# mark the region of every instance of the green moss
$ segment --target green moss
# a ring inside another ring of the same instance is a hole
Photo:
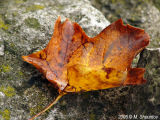
[[[35,107],[30,108],[30,115],[32,116],[40,112],[41,109],[42,111],[45,107],[40,104],[39,104]]]
[[[24,74],[23,72],[19,71],[18,70],[18,75],[21,76],[25,75]]]
[[[10,86],[4,87],[6,86],[1,86],[0,89],[0,91],[4,93],[6,96],[11,97],[15,95],[16,93],[14,88]]]
[[[38,95],[36,99],[38,99],[37,103],[38,104],[33,107],[33,105],[30,109],[30,115],[32,116],[38,113],[46,107],[44,106],[48,106],[43,104],[46,104],[43,102],[45,102],[47,98],[43,97],[40,95],[39,96]]]
[[[6,120],[10,120],[10,111],[7,109],[3,110],[5,111],[0,111],[0,115],[1,114],[3,119]]]
[[[120,4],[124,4],[126,2],[123,0],[111,0],[109,1],[113,4],[118,4],[116,3]]]
[[[63,5],[54,6],[57,8],[55,9],[61,10],[65,8],[65,6]]]
[[[3,111],[2,117],[6,120],[10,120],[10,111],[6,109]]]
[[[11,54],[12,55],[19,56],[20,52],[21,54],[21,49],[12,42],[10,40],[6,40],[5,42],[4,40],[5,48],[5,54]],[[19,28],[15,29],[13,30],[15,31],[19,31],[17,29]]]
[[[0,17],[0,29],[3,28],[1,29],[8,30],[9,27],[7,23],[6,25],[5,22],[3,20],[1,14]]]
[[[2,65],[1,67],[1,71],[6,72],[10,72],[11,71],[11,67],[8,65]]]
[[[4,44],[4,42],[2,41],[0,41],[0,46]]]
[[[16,0],[14,1],[18,4],[24,3],[24,1],[22,0]]]
[[[38,29],[40,28],[40,24],[36,18],[28,18],[26,19],[25,20],[25,24],[29,27],[33,28]]]
[[[95,114],[93,113],[92,112],[89,116],[90,120],[97,120],[95,118]]]
[[[37,105],[36,107],[30,108],[30,115],[32,116],[38,113],[39,111],[37,110],[43,110],[44,108],[43,109],[41,105]]]
[[[39,5],[31,5],[33,6],[28,6],[30,7],[26,8],[26,12],[34,12],[35,11],[44,9],[46,7]]]
[[[13,12],[12,14],[14,17],[18,15],[18,12]]]

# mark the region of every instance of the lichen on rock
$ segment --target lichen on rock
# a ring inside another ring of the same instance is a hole
[[[100,32],[104,28],[109,25],[109,21],[105,19],[102,13],[93,7],[88,0],[82,0],[76,1],[72,0],[68,1],[60,0],[33,0],[7,0],[3,1],[0,1],[0,65],[0,83],[1,81],[0,90],[0,109],[3,114],[6,109],[10,112],[5,112],[6,114],[5,116],[9,115],[11,120],[18,119],[28,119],[33,115],[39,112],[44,108],[56,97],[57,93],[56,91],[50,83],[42,77],[42,75],[33,67],[22,61],[21,56],[26,55],[30,53],[44,48],[48,42],[51,38],[53,31],[54,23],[58,16],[61,16],[63,22],[67,17],[72,21],[80,24],[89,36],[93,36]],[[60,118],[70,118],[71,113],[74,119],[80,118],[85,118],[80,114],[84,114],[80,107],[71,106],[69,110],[65,109],[66,104],[56,106],[48,112],[41,116],[40,115],[40,119],[53,119],[52,116]],[[0,119],[5,119],[4,115],[0,114]],[[64,98],[63,103],[67,103]],[[56,116],[54,110],[57,110]],[[91,117],[86,114],[85,117]],[[68,100],[73,98],[67,98]],[[62,109],[58,108],[63,107]]]
[[[4,54],[4,42],[2,38],[1,37],[0,35],[0,56],[3,56]],[[1,30],[0,29],[0,31],[1,31]]]
[[[25,24],[30,27],[32,28],[39,29],[40,29],[40,24],[37,19],[33,18],[29,18],[25,19]]]
[[[64,0],[5,0],[0,1],[0,79],[0,119],[28,119],[34,114],[39,112],[44,108],[56,97],[57,93],[50,83],[45,79],[42,76],[34,67],[22,61],[21,56],[43,49],[51,38],[53,31],[54,23],[58,16],[61,16],[63,22],[67,18],[80,24],[85,31],[89,36],[93,36],[98,33],[110,23],[121,17],[125,22],[135,26],[143,28],[150,34],[151,38],[150,46],[135,60],[134,65],[137,66],[137,60],[139,67],[146,67],[146,72],[145,77],[148,81],[146,85],[140,86],[123,87],[99,91],[88,92],[86,93],[72,94],[65,96],[51,109],[43,115],[38,118],[47,120],[58,119],[113,119],[117,119],[117,115],[124,114],[150,114],[159,115],[160,103],[159,104],[160,95],[158,91],[160,90],[159,82],[160,74],[159,70],[160,62],[159,54],[160,42],[160,33],[159,29],[160,25],[160,11],[156,0],[151,1],[147,0],[130,1],[122,0],[100,0],[102,1],[95,0],[94,6],[100,9],[102,12],[94,8],[90,3],[90,1],[93,3],[93,0],[82,0],[77,1],[73,0],[68,1]]]
[[[6,120],[10,120],[10,111],[6,109],[3,111],[0,110],[0,116],[2,116],[2,119]]]
[[[128,111],[123,110],[123,112],[125,111],[125,114],[133,114],[133,113],[138,115],[143,114],[150,115],[148,114],[156,115],[160,115],[158,111],[160,110],[160,101],[159,103],[160,95],[159,91],[160,89],[160,74],[159,70],[160,62],[160,56],[159,52],[160,46],[160,33],[159,29],[160,25],[160,17],[159,0],[151,0],[153,1],[147,0],[128,1],[124,0],[100,0],[102,1],[95,0],[91,0],[91,3],[97,8],[102,11],[106,18],[111,21],[115,21],[116,19],[121,18],[123,19],[125,23],[133,25],[145,29],[148,34],[150,35],[151,39],[148,48],[141,53],[134,62],[134,66],[142,67],[146,67],[145,77],[147,81],[147,82],[144,86],[130,87],[128,89],[129,97],[127,103],[122,105],[126,107]],[[132,104],[132,107],[127,104]],[[112,102],[115,103],[116,101]],[[120,100],[123,101],[123,99]]]
[[[16,94],[14,88],[10,86],[0,86],[0,92],[3,92],[7,97],[11,97],[15,95]]]
[[[102,12],[108,20],[112,21],[112,22],[119,18],[121,18],[123,19],[125,23],[133,25],[145,29],[148,34],[149,32],[150,38],[151,36],[151,41],[148,47],[158,48],[160,47],[160,33],[159,29],[160,25],[160,11],[158,8],[159,4],[158,0],[139,0],[135,1],[117,0],[100,0],[102,1],[95,0],[91,0],[92,4],[97,8],[102,11]]]

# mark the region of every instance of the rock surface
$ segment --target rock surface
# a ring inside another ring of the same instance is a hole
[[[147,48],[147,49],[143,51],[139,57],[139,60],[137,66],[146,68],[145,78],[147,79],[147,84],[146,84],[142,86],[134,86],[129,87],[129,93],[130,93],[128,98],[129,100],[125,103],[122,104],[122,106],[125,106],[123,110],[123,114],[129,114],[134,115],[132,114],[143,115],[159,115],[159,119],[160,117],[160,65],[160,29],[159,31],[160,25],[160,1],[158,0],[151,0],[153,1],[145,0],[130,1],[124,0],[100,0],[102,1],[94,0],[90,0],[93,6],[94,6],[100,10],[105,16],[108,20],[112,22],[118,19],[118,18],[122,18],[123,19],[125,23],[129,24],[145,29],[150,36],[151,38],[150,44]],[[128,105],[128,104],[132,104],[133,105]],[[127,98],[125,95],[125,99]]]
[[[134,1],[127,0],[129,1],[123,0],[90,0],[92,4],[102,12],[108,20],[112,22],[120,18],[122,18],[124,22],[125,23],[130,24],[135,26],[140,27],[146,30],[149,34],[151,38],[151,41],[149,47],[159,48],[160,46],[160,33],[159,29],[160,25],[160,2],[157,2],[160,0],[151,0],[153,1],[147,0],[142,0]]]
[[[3,56],[4,54],[4,42],[2,38],[1,37],[0,35],[0,56]]]
[[[151,37],[151,42],[148,48],[142,52],[140,56],[139,55],[138,67],[146,67],[146,72],[145,77],[148,81],[146,85],[123,87],[105,90],[95,91],[85,93],[71,94],[65,96],[52,108],[37,119],[44,120],[83,120],[107,120],[109,119],[114,120],[118,119],[119,115],[139,114],[146,115],[160,115],[160,48],[160,33],[159,29],[160,25],[160,3],[156,0],[151,1],[147,0],[128,1],[124,0],[90,0],[93,5],[103,12],[100,12],[92,6],[88,0],[81,0],[77,1],[73,0],[68,1],[62,0],[6,0],[0,2],[0,77],[0,119],[5,120],[25,120],[29,118],[42,110],[57,96],[57,92],[47,80],[32,66],[22,61],[21,56],[40,50],[46,46],[52,35],[54,23],[58,16],[61,16],[63,22],[67,18],[80,24],[85,31],[90,36],[94,36],[109,24],[109,23],[102,14],[103,13],[111,23],[121,17],[123,18],[124,22],[139,27],[143,28],[148,32]]]
[[[44,109],[57,95],[57,91],[53,87],[46,79],[42,78],[42,75],[32,66],[22,61],[21,56],[37,51],[45,47],[48,42],[52,36],[54,23],[58,16],[61,16],[63,22],[67,17],[72,21],[79,23],[85,31],[89,36],[93,36],[100,32],[104,28],[109,25],[109,21],[107,21],[101,12],[100,12],[91,5],[89,1],[85,0],[74,1],[74,0],[67,1],[61,0],[21,0],[7,0],[5,1],[0,1],[0,73],[1,71],[0,78],[0,120],[24,120],[29,118]],[[89,118],[89,114],[81,111],[81,106],[82,102],[78,102],[81,98],[77,97],[77,95],[73,96],[71,95],[67,98],[64,97],[62,101],[51,110],[38,118],[41,119],[64,119],[73,118],[77,119],[84,118],[84,117]],[[74,100],[68,104],[70,104],[70,109],[67,108],[68,100]],[[81,114],[85,114],[82,117]]]

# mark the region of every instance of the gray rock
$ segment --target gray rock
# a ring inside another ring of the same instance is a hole
[[[150,103],[151,104],[158,108],[160,104],[159,97],[160,99],[160,92],[159,94],[160,88],[160,48],[155,48],[153,49],[147,49],[142,52],[141,57],[141,58],[138,63],[138,67],[144,67],[146,68],[146,72],[145,76],[148,81],[147,87],[145,87],[145,92],[148,93],[147,99]]]
[[[0,35],[0,56],[3,56],[4,54],[4,43],[2,38],[1,37]]]
[[[98,10],[91,6],[89,1],[85,0],[74,1],[74,0],[67,1],[61,0],[33,0],[7,0],[5,1],[0,1],[0,35],[3,41],[0,44],[0,54],[1,52],[0,61],[0,101],[0,119],[13,120],[24,120],[29,118],[44,109],[57,95],[57,90],[53,88],[51,84],[45,79],[42,76],[34,67],[22,61],[21,56],[37,51],[44,48],[52,36],[54,23],[58,16],[61,16],[63,22],[67,18],[80,24],[89,36],[93,36],[100,32],[104,28],[110,24]],[[86,113],[82,111],[81,105],[82,103],[79,96],[67,96],[61,99],[64,99],[51,110],[38,118],[41,119],[56,119],[57,117],[63,119],[73,118],[78,119],[82,119],[89,118],[90,113]],[[69,104],[69,106],[66,106],[67,102],[73,100]],[[83,106],[85,109],[87,112],[87,106]],[[70,107],[70,109],[66,109],[66,107]],[[91,114],[91,118],[95,116]],[[73,105],[72,102],[76,102]]]
[[[61,16],[63,22],[67,18],[80,24],[85,31],[90,36],[94,36],[109,24],[109,23],[102,14],[98,10],[91,6],[89,1],[85,0],[81,0],[77,1],[73,0],[68,1],[64,0],[6,0],[4,1],[0,1],[0,35],[2,42],[0,45],[2,53],[0,57],[0,113],[0,119],[13,120],[24,120],[29,118],[44,109],[58,94],[51,84],[45,79],[42,76],[34,67],[22,61],[21,56],[43,49],[46,45],[52,36],[54,23],[58,16]],[[155,115],[159,115],[160,104],[159,101],[160,96],[159,92],[159,80],[160,76],[159,69],[160,63],[159,56],[159,22],[159,8],[154,3],[143,0],[138,1],[112,0],[103,0],[94,6],[99,7],[109,20],[113,22],[118,18],[122,17],[125,23],[129,23],[136,26],[144,28],[150,34],[152,42],[149,47],[151,49],[146,49],[139,57],[138,67],[146,67],[146,72],[145,77],[148,81],[147,84],[140,86],[134,86],[115,88],[106,90],[94,91],[85,93],[69,94],[65,96],[53,107],[50,110],[36,119],[44,119],[48,120],[59,119],[66,120],[71,119],[92,119],[90,120],[99,119],[103,120],[112,119],[117,119],[118,115],[127,114],[142,114],[147,115],[151,114]],[[134,65],[136,66],[138,59],[136,59]]]
[[[130,100],[129,100],[132,105],[132,107],[128,107],[127,110],[129,111],[126,113],[131,114],[135,114],[139,116],[142,115],[150,115],[159,116],[160,114],[159,112],[160,108],[160,100],[159,102],[160,96],[160,92],[159,94],[160,88],[160,49],[158,48],[150,49],[148,48],[143,51],[140,56],[140,60],[138,62],[138,67],[146,68],[145,77],[147,81],[147,83],[141,86],[134,86],[130,87],[130,92],[129,90],[130,95],[129,96]],[[129,102],[126,103],[129,104]]]
[[[160,24],[160,13],[159,9],[160,4],[158,1],[160,0],[154,0],[150,1],[146,0],[130,1],[122,0],[100,0],[102,1],[94,0],[90,0],[93,5],[97,8],[104,13],[105,17],[112,22],[118,20],[116,19],[122,18],[124,21],[124,23],[131,24],[131,25],[139,27],[145,29],[146,32],[150,34],[151,40],[150,45],[147,47],[151,48],[153,47],[155,48],[159,48],[160,46],[160,30],[159,32]]]
[[[146,68],[145,79],[146,77],[147,82],[145,85],[139,86],[132,86],[128,88],[128,93],[129,93],[128,97],[124,96],[125,99],[128,99],[127,102],[122,104],[123,106],[121,110],[125,113],[122,114],[152,115],[160,115],[159,110],[160,112],[160,67],[160,29],[159,31],[160,25],[160,4],[159,0],[151,0],[153,1],[143,0],[132,1],[122,0],[100,0],[102,1],[94,0],[90,0],[93,5],[101,11],[102,11],[107,19],[113,22],[119,18],[123,19],[125,23],[133,25],[142,28],[144,28],[146,32],[150,35],[151,39],[150,44],[141,54],[134,62],[134,66],[136,66]],[[120,101],[123,101],[123,98],[121,98]],[[116,101],[112,102],[116,104]],[[133,105],[128,105],[131,104]]]

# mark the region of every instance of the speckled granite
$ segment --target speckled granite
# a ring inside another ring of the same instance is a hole
[[[45,47],[48,42],[51,38],[53,30],[54,23],[58,16],[61,16],[63,22],[67,17],[72,21],[79,23],[89,36],[93,36],[100,32],[104,28],[109,25],[109,21],[107,21],[101,12],[96,9],[91,5],[89,1],[85,0],[74,1],[74,0],[67,1],[61,0],[22,0],[6,0],[4,1],[0,1],[0,73],[1,71],[0,78],[0,120],[24,120],[29,118],[44,109],[57,95],[57,90],[53,88],[53,86],[32,66],[22,61],[21,56],[37,51]],[[48,112],[38,118],[39,119],[56,119],[56,117],[65,119],[72,118],[71,114],[77,118],[88,117],[88,114],[80,117],[76,114],[82,114],[77,111],[82,107],[77,108],[71,107],[71,112],[62,107],[64,107],[65,103],[67,104],[66,100],[69,100],[75,99],[70,96],[72,98],[62,98],[62,104],[60,103]],[[74,100],[75,104],[79,104]]]
[[[61,99],[58,103],[47,112],[36,119],[39,120],[106,120],[117,120],[119,115],[135,114],[154,115],[160,115],[160,79],[159,81],[160,75],[160,36],[159,32],[160,22],[160,12],[158,0],[153,0],[153,2],[148,2],[149,0],[128,1],[124,0],[90,0],[93,5],[103,12],[102,13],[93,7],[88,0],[81,0],[77,1],[73,0],[68,1],[64,0],[6,0],[0,2],[0,77],[0,120],[25,120],[44,109],[58,94],[56,90],[52,86],[34,67],[22,61],[21,56],[37,51],[45,47],[52,35],[54,23],[58,16],[61,16],[62,20],[67,18],[80,24],[85,31],[90,36],[94,36],[109,24],[103,15],[104,14],[111,23],[121,17],[124,21],[126,23],[143,28],[151,35],[151,42],[148,48],[142,52],[140,56],[134,61],[134,66],[138,65],[138,67],[146,67],[146,72],[145,77],[148,81],[147,84],[139,86],[131,86],[88,92],[84,93],[70,94],[63,97]]]
[[[128,100],[121,104],[121,107],[125,109],[121,109],[123,114],[129,114],[134,115],[132,114],[143,115],[159,115],[159,120],[160,118],[160,29],[159,31],[160,25],[160,1],[158,0],[139,0],[135,1],[119,0],[100,0],[102,1],[94,0],[90,0],[93,6],[94,6],[98,9],[104,14],[106,18],[112,22],[119,18],[123,19],[125,23],[133,25],[145,29],[150,36],[151,38],[150,44],[147,48],[147,49],[142,52],[140,56],[138,56],[135,60],[133,65],[136,66],[141,67],[145,67],[146,69],[145,78],[147,79],[147,83],[145,85],[139,86],[130,86],[129,89],[128,94],[129,92],[128,97],[124,96],[124,97],[128,99]]]

